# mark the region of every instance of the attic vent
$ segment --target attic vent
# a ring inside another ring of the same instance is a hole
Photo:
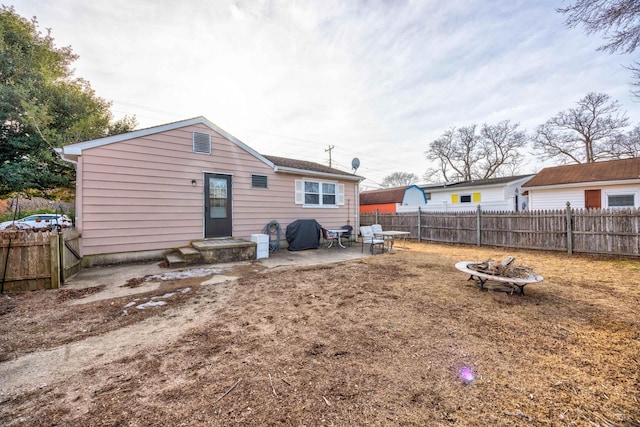
[[[193,132],[193,152],[201,154],[211,154],[211,135],[206,133]]]
[[[254,175],[256,174],[252,175],[252,188],[268,188],[268,177],[264,175]]]

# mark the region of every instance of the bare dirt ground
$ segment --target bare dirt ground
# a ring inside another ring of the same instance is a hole
[[[130,305],[132,296],[78,303],[88,295],[102,292],[101,288],[66,289],[0,297],[0,424],[7,426],[191,426],[336,425],[463,426],[471,425],[640,426],[640,260],[428,244],[408,244],[406,250],[331,265],[265,270],[246,268],[240,280],[204,285],[197,277],[165,283],[153,291],[137,295],[136,304],[162,300],[168,304],[140,310]],[[459,261],[499,260],[510,254],[516,256],[516,264],[531,268],[546,280],[526,287],[524,297],[492,288],[483,292],[453,265]]]

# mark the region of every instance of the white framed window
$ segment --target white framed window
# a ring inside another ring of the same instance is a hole
[[[607,194],[607,208],[632,208],[636,206],[635,199],[635,193],[614,193],[610,194]]]
[[[303,205],[305,207],[336,207],[340,205],[344,205],[344,184],[328,181],[320,181],[308,179],[295,180],[295,203]]]
[[[470,194],[461,194],[460,197],[460,203],[471,203],[472,199],[472,195]]]

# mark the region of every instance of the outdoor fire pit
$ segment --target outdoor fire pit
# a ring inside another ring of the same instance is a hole
[[[470,275],[469,280],[473,280],[479,287],[482,291],[487,280],[501,283],[510,287],[513,294],[514,289],[518,289],[521,295],[524,295],[524,289],[527,284],[536,283],[543,281],[543,277],[537,274],[530,269],[525,267],[517,267],[512,265],[515,258],[510,256],[506,258],[501,262],[497,263],[491,260],[480,262],[462,261],[455,264],[457,269]]]

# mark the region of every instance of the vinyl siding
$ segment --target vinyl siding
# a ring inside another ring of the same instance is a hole
[[[478,203],[483,210],[514,210],[514,195],[512,193],[514,186],[502,186],[490,187],[484,186],[480,187],[458,188],[452,188],[447,190],[435,191],[431,191],[431,198],[423,209],[429,211],[435,211],[439,210],[446,211],[453,211],[476,210]],[[460,195],[470,195],[472,202],[468,203],[460,203]],[[475,201],[479,198],[479,202]]]
[[[357,197],[357,183],[345,181],[345,205],[338,208],[303,208],[294,204],[294,180],[303,177],[291,174],[275,173],[268,165],[203,125],[196,125],[114,143],[84,150],[78,162],[78,190],[77,225],[82,234],[82,255],[90,255],[168,249],[188,245],[191,241],[203,239],[204,219],[204,172],[232,175],[232,192],[233,237],[247,239],[254,233],[260,233],[267,223],[275,219],[281,224],[283,235],[287,225],[296,219],[313,218],[325,226],[338,226],[349,223],[355,224],[354,207]],[[212,134],[212,155],[192,153],[192,131]],[[251,174],[259,174],[268,176],[268,189],[251,188]],[[194,179],[198,182],[195,187],[190,183]]]
[[[602,208],[607,208],[607,194],[627,194],[631,193],[635,194],[636,207],[640,207],[640,185],[636,184],[626,185],[602,186],[597,187],[591,186],[564,188],[537,189],[529,190],[529,210],[539,210],[562,209],[566,207],[566,203],[570,202],[572,208],[585,208],[585,190],[601,190],[601,204]]]

